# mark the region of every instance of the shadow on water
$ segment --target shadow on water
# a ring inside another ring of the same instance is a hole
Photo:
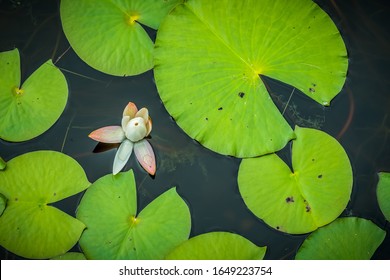
[[[204,148],[185,134],[168,114],[160,100],[154,83],[152,70],[134,77],[113,77],[94,70],[80,60],[70,47],[63,33],[59,16],[59,1],[22,1],[2,0],[0,4],[0,51],[10,50],[16,47],[21,51],[22,81],[50,57],[65,75],[70,89],[68,104],[61,118],[44,134],[30,141],[19,143],[0,142],[1,156],[6,160],[27,152],[43,149],[61,151],[77,160],[84,168],[91,183],[110,172],[116,149],[110,149],[96,153],[96,143],[86,136],[93,130],[106,125],[120,124],[122,108],[130,101],[134,102],[140,107],[147,107],[153,119],[153,130],[150,141],[156,152],[158,169],[155,179],[147,175],[132,156],[125,169],[134,168],[139,196],[139,209],[143,208],[157,196],[173,186],[177,186],[179,194],[189,203],[192,216],[192,236],[207,232],[220,230],[238,233],[260,246],[267,246],[266,259],[292,259],[306,235],[289,235],[274,230],[253,215],[246,207],[239,194],[236,180],[240,159],[218,155]],[[376,200],[377,171],[390,171],[390,100],[388,96],[389,36],[387,27],[389,8],[387,1],[335,1],[317,0],[318,4],[331,16],[340,30],[347,46],[350,58],[350,67],[345,87],[328,108],[322,107],[287,85],[265,78],[273,100],[291,125],[319,128],[337,138],[346,150],[352,162],[354,173],[354,187],[351,199],[343,216],[357,216],[369,219],[388,232],[390,227],[379,210]],[[57,207],[73,216],[82,195],[82,193],[56,203]],[[386,238],[375,254],[373,259],[390,259],[390,237],[388,233]],[[2,248],[0,254],[1,259],[20,258]],[[288,162],[290,151],[288,146],[278,154]],[[157,32],[148,29],[153,39]],[[76,246],[71,250],[78,251]]]

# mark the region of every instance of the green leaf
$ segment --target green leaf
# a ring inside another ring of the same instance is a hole
[[[87,191],[82,199],[77,212],[77,218],[84,222],[87,227],[80,240],[80,246],[88,259],[162,259],[168,252],[188,238],[191,225],[190,213],[187,205],[177,193],[175,188],[172,188],[161,195],[148,205],[137,215],[137,206],[136,189],[133,170],[115,175],[106,175],[95,182]]]
[[[141,24],[157,29],[161,21],[172,8],[183,0],[103,0],[98,2],[91,0],[61,0],[60,11],[63,29],[69,42],[79,57],[92,67],[102,72],[113,75],[122,76],[126,76],[139,74],[151,69],[153,66],[153,42],[144,29]]]
[[[50,259],[52,260],[86,260],[84,254],[76,252],[68,252],[64,254],[53,258]]]
[[[266,247],[259,247],[240,235],[226,232],[212,232],[203,234],[193,237],[180,245],[167,255],[166,259],[177,260],[258,260],[263,259],[266,251]]]
[[[73,159],[61,153],[52,151],[37,151],[24,154],[9,161],[6,170],[0,173],[0,191],[8,200],[7,205],[0,219],[0,244],[8,250],[23,257],[41,259],[53,257],[67,252],[71,247],[75,245],[85,227],[83,223],[54,207],[47,205],[82,191],[88,187],[89,183],[82,167]]]
[[[0,156],[0,171],[4,170],[6,167],[6,163]]]
[[[385,217],[387,221],[390,221],[390,173],[385,172],[382,172],[378,173],[379,177],[379,181],[377,187],[377,197],[380,208]]]
[[[226,0],[220,1],[198,0],[190,0],[178,6],[165,18],[158,31],[155,50],[155,80],[161,98],[167,110],[185,132],[206,147],[218,153],[242,157],[251,157],[271,153],[281,149],[293,136],[292,130],[273,103],[260,76],[267,76],[292,85],[321,104],[329,105],[330,101],[341,89],[344,83],[348,64],[346,48],[336,27],[327,14],[311,0],[288,1],[282,0]]]
[[[340,218],[328,225],[317,230],[308,236],[299,249],[295,259],[318,260],[366,260],[370,259],[376,250],[383,241],[385,237],[386,233],[372,222],[361,218],[351,217],[346,218]]]
[[[262,219],[270,226],[284,232],[296,234],[310,232],[329,223],[338,217],[345,208],[349,200],[353,182],[352,169],[347,155],[342,147],[334,138],[319,130],[296,127],[295,132],[297,138],[293,141],[292,152],[292,162],[293,172],[275,153],[257,158],[243,159],[239,169],[238,178],[239,190],[248,208],[257,216]]]
[[[62,113],[67,102],[68,94],[68,89],[66,79],[60,70],[54,66],[50,59],[42,65],[20,86],[20,62],[18,49],[14,50],[0,53],[0,116],[0,138],[9,141],[17,142],[29,140],[43,133],[47,130],[55,123]]]

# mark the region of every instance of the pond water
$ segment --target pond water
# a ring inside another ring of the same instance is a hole
[[[189,138],[176,124],[165,109],[158,95],[151,71],[132,77],[114,77],[96,71],[84,63],[71,49],[62,30],[59,14],[59,1],[22,1],[2,0],[0,4],[0,52],[18,47],[21,55],[22,81],[50,57],[63,72],[69,85],[69,99],[66,109],[58,121],[44,134],[30,141],[19,143],[0,142],[0,156],[7,161],[24,153],[37,150],[53,150],[60,151],[76,159],[83,167],[91,183],[111,171],[116,149],[100,151],[95,142],[87,137],[90,132],[103,126],[120,123],[122,110],[129,100],[136,103],[139,108],[147,107],[153,120],[153,129],[150,141],[157,155],[157,172],[154,178],[148,175],[132,156],[125,169],[134,168],[138,191],[138,206],[140,210],[163,192],[174,186],[189,205],[192,217],[191,236],[212,231],[226,231],[238,233],[260,246],[268,246],[265,259],[293,259],[297,250],[307,235],[290,235],[276,231],[254,216],[246,207],[239,193],[236,180],[240,159],[219,155],[202,147],[199,143]],[[319,128],[337,138],[350,157],[354,173],[354,184],[351,199],[342,216],[359,216],[370,220],[389,233],[374,255],[373,259],[390,259],[390,226],[385,220],[377,204],[376,197],[377,171],[390,171],[390,99],[388,94],[389,44],[388,23],[389,1],[317,0],[318,4],[329,14],[339,28],[347,47],[350,59],[349,70],[345,87],[328,108],[324,108],[295,91],[286,107],[292,91],[291,87],[266,78],[273,99],[290,124]],[[82,195],[78,194],[54,205],[73,216]],[[20,259],[1,247],[0,259]],[[290,145],[278,153],[286,161],[290,155]],[[148,29],[150,36],[155,39],[156,31]],[[76,245],[71,251],[79,251]]]

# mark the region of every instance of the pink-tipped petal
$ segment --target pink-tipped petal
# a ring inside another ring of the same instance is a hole
[[[152,120],[149,116],[148,122],[146,123],[146,127],[147,131],[146,135],[147,137],[150,133],[152,129]]]
[[[147,108],[143,108],[141,109],[136,113],[135,117],[140,117],[144,119],[145,123],[147,123],[149,119],[149,115],[148,110]]]
[[[138,110],[135,104],[131,102],[129,102],[125,108],[123,112],[123,116],[129,116],[130,118],[134,118],[134,117],[138,111]]]
[[[133,149],[134,144],[130,141],[126,139],[121,144],[118,149],[116,154],[115,157],[113,165],[113,175],[115,175],[121,171],[126,164],[130,157]]]
[[[144,139],[134,144],[134,152],[136,156],[138,161],[141,165],[149,174],[154,175],[156,171],[156,164],[154,152],[151,146],[147,140],[145,139]]]
[[[94,140],[97,141],[105,143],[118,143],[122,142],[125,138],[125,134],[121,126],[106,126],[108,127],[103,127],[96,130],[90,133],[88,136]]]

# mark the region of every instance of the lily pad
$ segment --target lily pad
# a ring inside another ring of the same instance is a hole
[[[167,110],[185,132],[206,147],[218,153],[240,157],[251,157],[271,153],[281,149],[293,136],[293,132],[272,101],[262,78],[266,76],[282,81],[295,87],[311,98],[323,105],[329,105],[331,100],[341,89],[345,81],[348,62],[345,45],[335,25],[326,13],[311,0],[286,1],[282,0],[226,0],[220,1],[198,0],[190,0],[178,6],[165,18],[158,31],[155,47],[155,80],[161,98]]]
[[[49,60],[43,64],[21,85],[20,70],[20,61],[18,49],[13,50],[0,53],[0,116],[0,138],[9,141],[16,142],[29,140],[43,133],[47,130],[55,123],[62,113],[66,105],[68,96],[68,89],[66,79],[60,70],[54,66],[51,60]]]
[[[379,246],[384,240],[386,233],[372,222],[365,219],[353,217],[349,217],[347,218],[339,218],[330,224],[315,231],[307,237],[297,252],[296,259],[317,260],[369,260]]]
[[[50,259],[54,260],[86,260],[84,254],[76,252],[68,252],[64,254]]]
[[[81,166],[73,159],[61,153],[52,151],[37,151],[24,154],[9,161],[6,170],[0,173],[0,191],[7,199],[7,205],[0,219],[0,245],[12,252],[26,258],[42,259],[49,258],[65,253],[76,244],[85,226],[83,223],[49,204],[53,203],[80,192],[87,188],[90,184]]]
[[[89,259],[161,259],[176,246],[188,239],[191,225],[190,213],[187,205],[177,193],[175,188],[170,189],[158,197],[137,214],[137,204],[136,189],[133,170],[115,175],[107,175],[99,179],[87,190],[80,203],[77,213],[77,218],[84,222],[87,227],[80,240],[80,245],[85,255]]]
[[[257,216],[262,219],[269,225],[278,230],[289,233],[297,234],[310,232],[331,222],[338,217],[345,208],[349,200],[353,182],[352,169],[347,155],[341,145],[332,137],[321,131],[313,129],[296,127],[295,132],[297,138],[292,143],[292,164],[293,170],[275,154],[266,155],[258,158],[243,159],[239,169],[238,178],[239,190],[248,208]]]
[[[379,180],[377,188],[377,197],[380,208],[385,217],[387,221],[390,221],[390,173],[385,172],[381,172],[377,175],[379,175]]]
[[[113,75],[122,76],[126,76],[139,74],[151,69],[153,66],[153,51],[154,45],[152,40],[142,26],[144,25],[157,30],[161,21],[172,8],[184,0],[102,0],[97,3],[93,0],[61,0],[60,11],[63,29],[68,40],[74,50],[82,60],[92,67],[102,72]]]
[[[191,238],[180,245],[167,255],[166,259],[177,260],[258,260],[263,259],[266,251],[266,247],[259,247],[252,243],[252,242],[241,236],[236,234],[225,232],[212,232],[199,235]]]

